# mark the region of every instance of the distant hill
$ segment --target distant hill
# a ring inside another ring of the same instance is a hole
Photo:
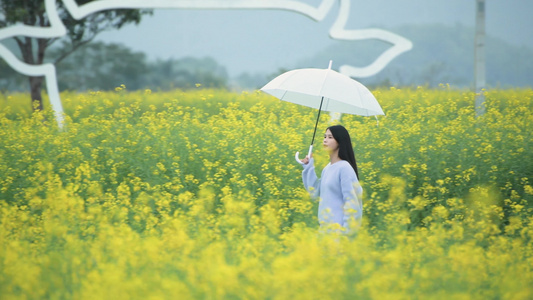
[[[473,87],[474,29],[461,25],[451,27],[442,25],[406,25],[401,27],[387,29],[411,40],[414,45],[412,50],[403,54],[396,58],[380,73],[372,77],[357,79],[368,85],[395,85],[399,86],[410,85],[416,86],[420,85],[433,87],[443,83],[458,87]],[[486,37],[487,79],[487,87],[499,87],[503,88],[533,86],[533,48],[510,45],[502,40],[491,37],[489,32]],[[334,60],[334,68],[341,63],[356,66],[365,66],[369,64],[381,53],[391,45],[377,40],[368,40],[353,42],[338,42],[313,56],[298,63],[298,67],[315,67],[324,68],[324,61]]]

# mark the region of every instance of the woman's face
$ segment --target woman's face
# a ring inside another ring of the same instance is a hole
[[[329,153],[336,151],[339,147],[338,143],[333,136],[329,129],[328,129],[324,135],[323,145]]]

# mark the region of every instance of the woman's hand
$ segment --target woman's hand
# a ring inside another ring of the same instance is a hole
[[[310,158],[311,157],[307,156],[303,159],[301,159],[301,162],[306,165],[309,163]]]
[[[295,159],[299,164],[303,166],[308,164],[312,156],[312,152],[311,151],[312,147],[311,145],[309,153],[304,159],[300,159],[299,156],[299,152],[296,152],[295,155]]]

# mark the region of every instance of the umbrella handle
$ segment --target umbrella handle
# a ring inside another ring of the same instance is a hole
[[[299,152],[296,152],[295,157],[295,159],[299,164],[304,165],[304,164],[299,158]],[[313,146],[314,145],[310,145],[308,153],[308,157],[311,157]]]

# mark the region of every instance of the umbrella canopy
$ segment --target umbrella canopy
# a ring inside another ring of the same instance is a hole
[[[261,90],[276,97],[281,100],[326,111],[359,115],[363,116],[384,115],[384,113],[378,102],[371,92],[363,85],[357,81],[335,71],[330,69],[313,69],[309,68],[293,70],[282,74],[275,78],[264,86]]]
[[[332,112],[345,113],[366,116],[384,115],[383,111],[373,94],[363,85],[357,81],[335,71],[331,69],[331,60],[328,69],[316,69],[310,68],[293,70],[282,74],[272,80],[261,88],[262,91],[274,96],[281,100],[313,108],[319,109],[314,131],[308,155],[311,156],[315,136],[321,110]],[[297,152],[295,157],[297,161],[301,163]]]

